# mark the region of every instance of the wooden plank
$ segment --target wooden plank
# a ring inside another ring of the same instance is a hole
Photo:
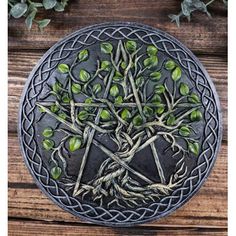
[[[50,47],[60,39],[69,34],[83,27],[99,23],[112,21],[131,21],[146,24],[163,30],[171,34],[181,41],[193,51],[203,53],[226,54],[227,42],[227,12],[222,3],[215,3],[210,9],[214,18],[210,19],[205,15],[201,13],[194,13],[191,23],[188,23],[186,19],[181,23],[181,29],[169,21],[168,14],[175,14],[179,12],[180,8],[180,2],[171,0],[162,1],[150,0],[137,0],[133,1],[127,0],[112,1],[108,0],[82,0],[78,1],[71,1],[65,12],[58,13],[50,12],[50,18],[52,18],[52,23],[41,33],[36,26],[29,32],[24,25],[24,19],[20,20],[9,19],[9,49],[27,49],[31,48],[46,49]],[[48,12],[40,15],[48,19]]]
[[[183,227],[185,228],[171,227],[145,227],[139,226],[127,228],[116,228],[97,226],[93,225],[71,224],[60,224],[53,222],[32,221],[20,220],[10,220],[8,224],[9,231],[8,236],[24,236],[35,235],[39,236],[52,235],[57,235],[59,234],[64,236],[68,235],[69,236],[78,235],[83,236],[100,236],[123,235],[121,236],[133,235],[137,236],[142,235],[152,235],[165,236],[173,235],[190,236],[188,235],[196,236],[203,235],[212,236],[210,235],[218,236],[222,236],[227,235],[226,229],[216,228],[209,228],[201,227],[191,228]]]
[[[227,148],[226,144],[223,144],[215,165],[213,170],[208,179],[197,195],[193,197],[190,201],[174,213],[167,217],[153,223],[147,224],[145,225],[160,225],[164,224],[169,225],[187,225],[194,226],[198,225],[219,226],[225,227],[227,224]],[[81,221],[76,218],[58,207],[43,194],[36,186],[23,161],[19,148],[16,135],[12,133],[9,137],[9,208],[9,217],[20,217],[41,220],[75,222]]]
[[[40,59],[44,52],[45,51],[39,51],[23,51],[11,52],[9,56],[9,132],[16,132],[17,128],[17,124],[18,110],[19,101],[26,79],[36,63]],[[223,141],[227,140],[227,58],[220,56],[208,56],[202,55],[198,57],[202,63],[206,68],[212,79],[215,84],[218,93],[220,98],[223,115],[223,125],[224,123],[223,132]]]

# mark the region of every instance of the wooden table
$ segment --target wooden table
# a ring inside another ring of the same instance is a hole
[[[227,114],[227,13],[220,3],[211,7],[213,18],[209,19],[205,15],[195,14],[191,23],[183,22],[180,29],[168,20],[167,14],[179,12],[179,1],[173,0],[160,1],[156,0],[82,0],[72,1],[65,13],[51,13],[48,17],[52,18],[52,22],[43,33],[39,32],[36,27],[29,32],[25,29],[24,20],[9,20],[9,27],[9,235],[114,235],[223,235],[227,235]],[[103,227],[84,222],[64,211],[52,203],[36,186],[23,161],[17,137],[17,121],[19,101],[23,87],[30,72],[37,62],[48,49],[61,38],[76,30],[89,25],[107,21],[131,21],[138,22],[153,26],[171,34],[181,41],[196,54],[209,73],[213,80],[220,98],[223,113],[224,129],[223,140],[220,153],[213,170],[208,179],[198,193],[185,205],[169,216],[154,222],[130,228],[113,228]]]

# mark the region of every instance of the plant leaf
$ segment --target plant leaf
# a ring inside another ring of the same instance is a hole
[[[202,113],[198,110],[193,110],[195,111],[191,112],[190,116],[190,120],[193,121],[200,121],[202,118]]]
[[[47,138],[49,138],[53,136],[54,134],[54,132],[52,128],[50,127],[46,128],[45,128],[42,133],[43,136]]]
[[[176,81],[180,79],[182,75],[182,71],[181,71],[180,67],[177,66],[173,71],[172,74],[172,78],[175,82]]]
[[[121,96],[117,96],[115,99],[115,104],[121,104],[123,101],[123,97]]]
[[[78,58],[80,62],[85,61],[88,59],[89,55],[89,53],[87,49],[83,49],[85,50],[80,51],[78,55]]]
[[[76,83],[72,83],[71,89],[74,94],[79,94],[80,93],[82,88],[81,89],[81,85]]]
[[[56,5],[57,1],[55,0],[43,0],[43,5],[46,10],[51,9]]]
[[[188,96],[188,101],[191,103],[198,104],[196,103],[200,103],[200,99],[197,94],[193,93],[192,92],[189,98]]]
[[[81,111],[80,111],[78,115],[78,119],[82,121],[86,120],[89,116],[89,113],[87,111],[83,110]]]
[[[119,95],[119,89],[117,85],[113,85],[110,89],[110,94],[111,96],[116,97]]]
[[[36,14],[36,10],[33,11],[26,17],[25,22],[26,25],[29,30],[32,28],[32,24]]]
[[[168,60],[165,64],[165,68],[170,71],[174,69],[176,67],[176,63],[172,60]]]
[[[94,94],[97,94],[101,92],[102,88],[101,84],[99,83],[95,84],[94,84],[92,89]]]
[[[152,103],[159,103],[157,104],[161,103],[161,98],[158,94],[154,94],[151,100]]]
[[[101,64],[101,69],[105,71],[110,71],[111,67],[111,63],[108,61],[102,61]]]
[[[186,126],[182,126],[181,128],[180,126],[179,133],[180,135],[186,137],[188,137],[189,136],[191,132],[189,128]]]
[[[90,78],[91,76],[90,75],[86,70],[82,69],[81,68],[79,75],[80,80],[83,82],[87,82]]]
[[[54,104],[50,106],[50,110],[54,113],[57,113],[55,112],[59,111],[59,107],[55,104]]]
[[[174,115],[172,114],[170,114],[167,120],[167,125],[169,126],[171,126],[175,125],[176,119]]]
[[[160,71],[155,71],[157,72],[152,72],[150,75],[152,81],[159,81],[160,80],[162,75]]]
[[[41,30],[49,24],[51,20],[49,19],[45,19],[37,21],[39,29]]]
[[[54,5],[54,10],[58,12],[63,12],[65,9],[62,3],[61,2],[57,2],[55,6]]]
[[[188,144],[188,147],[189,151],[193,153],[193,154],[197,156],[199,153],[199,148],[200,150],[199,143],[195,142],[191,143],[190,141]]]
[[[10,13],[14,18],[19,18],[23,16],[26,12],[28,8],[28,5],[25,3],[18,3],[16,4],[11,8]]]
[[[148,56],[156,56],[158,51],[158,50],[155,46],[151,45],[150,44],[147,48],[147,52]]]
[[[181,83],[180,86],[180,94],[184,96],[188,95],[189,93],[189,88],[187,84],[183,83]]]
[[[121,73],[117,71],[116,70],[114,77],[113,76],[113,81],[118,82],[124,79],[123,78],[123,77]]]
[[[77,137],[78,136],[73,136],[75,137],[70,138],[69,143],[69,149],[71,152],[75,152],[75,151],[80,149],[81,145],[82,141],[81,143],[81,138]]]
[[[154,112],[152,108],[148,106],[144,106],[143,110],[143,114],[147,117],[151,117],[154,113]]]
[[[50,172],[53,179],[55,180],[59,179],[62,173],[62,169],[61,168],[56,166],[57,167],[53,167]]]
[[[59,64],[57,68],[58,68],[58,70],[62,73],[68,73],[69,71],[69,66],[66,64]]]
[[[149,69],[153,68],[153,67],[157,66],[158,62],[158,60],[157,56],[151,56],[147,58],[144,60],[144,66],[148,68]]]
[[[44,139],[43,142],[43,148],[48,151],[52,149],[54,146],[54,141],[50,139]]]
[[[139,126],[143,124],[143,120],[141,116],[140,115],[136,115],[133,119],[132,122],[134,126]]]
[[[130,40],[126,42],[125,45],[127,50],[131,53],[133,53],[135,50],[136,52],[137,44],[135,41],[133,41]]]
[[[154,93],[156,94],[160,94],[164,93],[165,89],[164,85],[156,85],[154,89]]]
[[[128,121],[132,116],[130,112],[127,108],[126,108],[122,110],[121,114],[121,118],[126,121]]]
[[[144,78],[141,76],[139,77],[135,80],[135,83],[137,88],[142,86],[144,83]]]
[[[110,120],[111,116],[109,111],[105,109],[103,109],[100,115],[100,116],[103,121],[107,121]]]
[[[62,97],[62,101],[65,103],[70,103],[70,98],[68,93],[63,93]]]
[[[59,82],[57,81],[53,84],[52,89],[55,93],[59,93],[60,92],[62,88],[62,84]]]
[[[163,114],[164,110],[165,112],[165,108],[164,104],[160,104],[158,108],[157,108],[155,112],[157,112],[155,113],[159,115]]]
[[[104,42],[104,43],[101,44],[101,51],[106,54],[110,54],[112,52],[113,48],[112,44]]]

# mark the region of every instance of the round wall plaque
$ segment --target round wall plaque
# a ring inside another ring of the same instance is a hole
[[[81,29],[55,44],[42,58],[30,74],[22,96],[19,115],[19,137],[25,162],[40,189],[59,206],[74,215],[92,222],[109,226],[128,226],[154,220],[169,214],[189,200],[201,186],[208,175],[215,161],[221,140],[222,132],[221,117],[218,97],[208,74],[196,57],[183,45],[171,36],[157,29],[134,23],[106,23]]]

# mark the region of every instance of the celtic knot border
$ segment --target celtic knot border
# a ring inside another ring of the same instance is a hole
[[[71,213],[84,219],[92,221],[98,224],[104,224],[114,226],[127,226],[159,218],[170,213],[183,204],[198,190],[209,173],[215,161],[221,140],[222,132],[220,108],[218,98],[209,76],[200,63],[193,54],[174,38],[161,31],[140,24],[132,23],[110,23],[104,24],[96,25],[82,29],[70,35],[50,49],[39,62],[30,75],[21,98],[21,107],[19,113],[19,128],[18,132],[23,155],[27,165],[36,182],[46,195],[61,207]],[[192,170],[190,175],[183,183],[181,187],[172,192],[172,194],[160,200],[160,202],[150,204],[148,207],[140,207],[135,210],[109,210],[102,207],[95,207],[81,202],[77,199],[67,194],[50,176],[48,171],[44,166],[37,147],[35,136],[35,130],[34,126],[35,116],[34,110],[36,109],[35,103],[39,95],[42,91],[44,84],[57,66],[72,53],[76,52],[85,46],[89,46],[99,41],[105,41],[109,39],[138,39],[147,44],[154,44],[161,51],[166,53],[183,67],[188,75],[195,85],[197,90],[202,96],[202,103],[204,107],[204,117],[206,122],[204,130],[206,138],[202,144],[202,152],[198,159],[197,166]]]

